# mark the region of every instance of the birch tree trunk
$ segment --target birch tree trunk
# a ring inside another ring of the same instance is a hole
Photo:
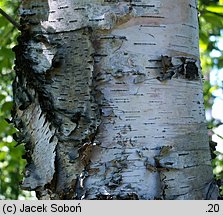
[[[16,77],[13,85],[15,102],[13,112],[14,122],[21,134],[15,138],[25,145],[26,152],[24,156],[28,162],[22,187],[29,190],[35,190],[39,199],[217,199],[218,193],[213,178],[203,103],[202,84],[199,60],[197,6],[196,0],[136,0],[130,1],[108,0],[24,0],[21,9],[21,35],[15,48],[16,56]]]

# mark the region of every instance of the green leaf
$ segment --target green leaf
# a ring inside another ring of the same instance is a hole
[[[221,14],[223,15],[223,5],[211,5],[213,6],[208,6],[205,8],[209,11],[210,11]]]
[[[2,94],[0,94],[0,102],[6,98],[6,96]]]
[[[218,34],[220,35],[220,31],[223,26],[223,18],[218,16],[214,14],[208,13],[208,12],[204,14],[203,17],[206,21],[207,22],[213,26],[211,27],[215,27],[219,28],[218,31],[219,33]]]
[[[1,120],[3,121],[0,121],[0,133],[6,132],[8,128],[9,125],[8,124],[5,120]]]
[[[1,111],[4,112],[10,111],[12,109],[13,103],[12,101],[9,101],[5,102],[2,106],[2,107]]]

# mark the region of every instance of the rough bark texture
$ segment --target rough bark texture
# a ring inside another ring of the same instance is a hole
[[[23,188],[36,191],[39,199],[216,199],[218,194],[213,178],[204,113],[201,76],[199,62],[197,8],[195,0],[137,0],[133,1],[105,0],[24,0],[21,10],[21,35],[19,39],[19,45],[15,47],[16,57],[16,78],[14,82],[14,93],[15,101],[13,115],[15,124],[20,131],[20,135],[17,140],[25,143],[27,164]]]

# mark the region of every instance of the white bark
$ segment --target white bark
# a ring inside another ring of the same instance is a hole
[[[196,0],[173,0],[163,1],[153,0],[127,1],[75,0],[53,0],[37,2],[26,0],[21,13],[25,24],[22,37],[23,41],[20,45],[24,50],[17,51],[17,76],[27,78],[14,83],[28,90],[26,98],[33,98],[24,109],[17,111],[22,100],[17,100],[15,108],[18,119],[27,122],[25,127],[29,134],[28,142],[32,143],[33,154],[29,155],[30,165],[26,168],[30,171],[23,184],[24,188],[35,189],[39,194],[39,198],[74,199],[84,198],[89,199],[208,199],[218,197],[214,185],[204,112],[201,76],[199,62],[197,11]],[[20,62],[29,59],[32,63],[28,69]],[[30,116],[31,109],[36,110],[35,119]],[[47,164],[48,168],[41,170],[40,164]],[[19,57],[21,53],[26,57],[20,61]],[[43,129],[43,118],[45,118],[45,129]],[[15,93],[19,99],[19,93]]]

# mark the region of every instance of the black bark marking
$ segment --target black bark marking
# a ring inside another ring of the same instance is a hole
[[[186,71],[185,74],[186,72],[185,77],[189,80],[194,80],[198,78],[199,77],[198,70],[197,66],[196,66],[195,62],[190,62],[190,61],[186,63],[186,67],[185,68]]]
[[[191,80],[198,80],[199,78],[199,72],[198,68],[196,64],[196,60],[190,58],[182,57],[177,57],[175,58],[180,59],[181,62],[177,63],[179,64],[174,64],[173,61],[173,57],[163,56],[161,56],[161,62],[163,70],[160,74],[162,75],[160,76],[158,76],[157,79],[162,82],[162,81],[169,80],[173,78],[179,78]]]

